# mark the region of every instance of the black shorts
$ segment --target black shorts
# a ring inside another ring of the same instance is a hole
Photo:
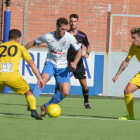
[[[82,63],[79,65],[78,65],[76,69],[75,69],[71,67],[71,63],[69,60],[68,65],[69,72],[73,72],[74,77],[77,79],[86,79],[85,73],[85,69],[83,63]]]

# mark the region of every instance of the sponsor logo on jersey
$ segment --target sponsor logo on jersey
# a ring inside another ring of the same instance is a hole
[[[51,51],[53,53],[61,55],[66,53],[64,52],[54,52],[52,49]]]
[[[1,68],[0,72],[13,72],[12,68],[13,70],[12,64],[13,66],[13,64],[9,62],[5,64],[3,63],[1,64]]]

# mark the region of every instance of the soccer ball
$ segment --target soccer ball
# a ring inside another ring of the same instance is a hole
[[[47,112],[46,112],[49,117],[55,117],[55,118],[59,116],[61,112],[61,109],[59,105],[57,104],[50,104],[47,108]]]

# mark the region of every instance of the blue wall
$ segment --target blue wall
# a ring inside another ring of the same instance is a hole
[[[96,53],[95,58],[94,74],[94,83],[93,87],[89,87],[89,95],[97,95],[101,93],[102,93],[103,81],[103,77],[104,61],[104,55],[97,55]],[[71,96],[72,94],[75,95],[82,95],[82,88],[79,86],[71,86],[70,92]],[[42,93],[54,93],[55,87],[54,85],[45,85],[44,90],[43,88]],[[33,88],[35,84],[29,84],[32,90],[32,88]],[[9,87],[8,90],[8,91],[12,91]]]

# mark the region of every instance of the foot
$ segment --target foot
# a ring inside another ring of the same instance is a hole
[[[43,118],[35,111],[37,110],[31,110],[31,117],[35,118],[37,120],[43,120]]]
[[[90,105],[90,103],[84,103],[85,108],[88,109],[92,109]]]
[[[135,120],[135,117],[131,117],[130,115],[126,115],[128,116],[120,117],[119,120]]]
[[[41,112],[40,116],[41,114],[41,117],[45,117],[46,115],[46,108],[43,104],[40,108]]]

